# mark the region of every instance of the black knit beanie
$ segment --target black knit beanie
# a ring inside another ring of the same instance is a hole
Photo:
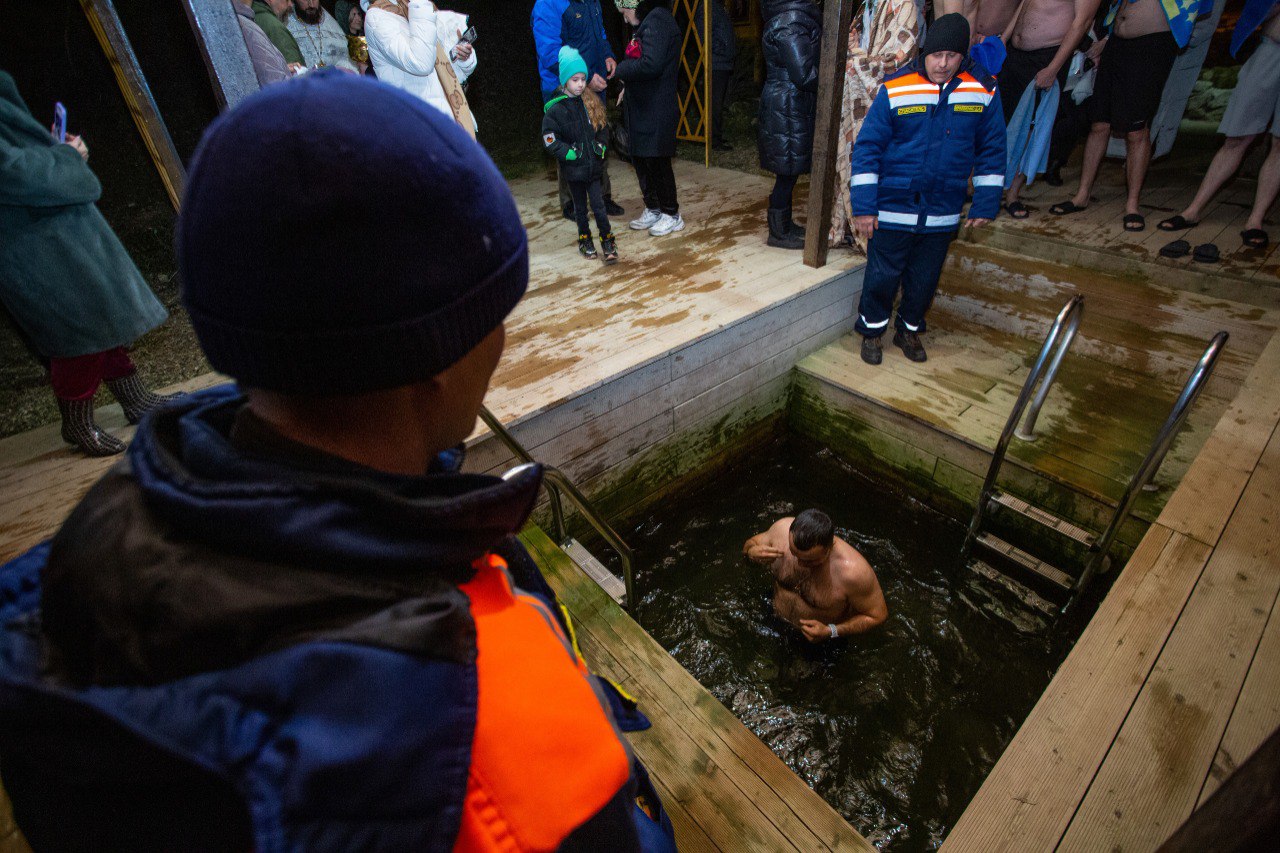
[[[929,26],[920,53],[921,57],[940,51],[951,51],[964,55],[968,54],[970,46],[970,28],[967,20],[961,13],[949,13],[938,18]]]
[[[330,69],[266,88],[214,122],[204,136],[193,162],[177,230],[182,299],[210,365],[247,386],[300,395],[354,394],[404,386],[434,376],[462,358],[503,321],[525,292],[528,276],[527,235],[508,187],[489,157],[451,118],[416,97],[382,83]]]

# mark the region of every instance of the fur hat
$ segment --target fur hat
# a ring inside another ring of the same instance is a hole
[[[247,386],[300,395],[357,394],[409,385],[436,375],[462,358],[503,321],[525,292],[528,276],[527,235],[508,186],[486,153],[451,118],[419,98],[383,83],[330,69],[261,90],[211,124],[194,156],[177,229],[181,296],[210,365]],[[350,223],[380,223],[352,238]],[[343,169],[330,168],[334,156],[342,157]]]

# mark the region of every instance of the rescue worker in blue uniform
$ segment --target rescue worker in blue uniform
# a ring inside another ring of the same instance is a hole
[[[851,161],[851,199],[856,233],[869,240],[867,263],[855,330],[862,335],[861,358],[871,365],[882,361],[881,337],[889,325],[896,291],[902,290],[893,341],[911,361],[922,362],[928,358],[919,339],[950,244],[958,232],[971,174],[974,191],[967,225],[987,225],[997,214],[1001,199],[1006,146],[1004,120],[995,80],[969,56],[969,24],[959,12],[940,16],[929,29],[917,59],[884,80],[853,146]]]
[[[523,465],[500,477],[460,472],[461,453],[504,345],[504,319],[527,290],[527,235],[509,188],[487,154],[450,118],[419,99],[375,80],[322,70],[288,85],[267,87],[212,124],[195,155],[176,233],[184,305],[210,365],[239,382],[192,395],[144,417],[126,458],[93,486],[53,539],[0,568],[0,769],[19,827],[35,850],[420,851],[674,851],[670,822],[619,729],[645,727],[631,703],[585,669],[563,609],[516,537],[540,495],[541,466]],[[342,250],[336,210],[355,220],[387,223]],[[338,180],[310,181],[331,150],[359,151]],[[295,228],[279,227],[283,209]]]

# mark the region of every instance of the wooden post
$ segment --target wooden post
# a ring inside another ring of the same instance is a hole
[[[825,265],[829,248],[828,239],[835,189],[833,185],[838,149],[849,35],[853,6],[852,0],[825,0],[820,57],[816,121],[803,260],[806,265],[817,268]]]
[[[232,3],[236,0],[181,0],[211,79],[213,90],[220,112],[232,108],[260,88]]]
[[[85,15],[115,75],[118,85],[138,129],[165,186],[174,209],[178,209],[186,179],[185,168],[178,155],[136,57],[124,32],[119,18],[110,0],[80,0]]]

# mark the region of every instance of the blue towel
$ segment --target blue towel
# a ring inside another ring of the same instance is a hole
[[[979,63],[993,76],[998,76],[1007,57],[1007,50],[1000,36],[991,34],[978,43],[971,46],[970,51],[970,57]]]
[[[1037,175],[1046,170],[1053,126],[1056,116],[1060,93],[1057,81],[1047,90],[1037,90],[1033,79],[1028,85],[1007,125],[1007,154],[1005,174],[1005,189],[1010,187],[1016,174],[1024,174],[1027,178],[1026,185],[1031,185]]]
[[[1235,57],[1247,38],[1257,30],[1277,0],[1246,0],[1244,8],[1235,26],[1230,45],[1231,57]]]

